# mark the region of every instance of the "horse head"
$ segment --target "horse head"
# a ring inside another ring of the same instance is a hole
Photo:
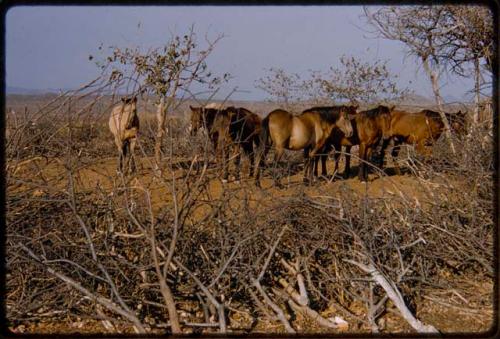
[[[355,115],[357,110],[358,106],[342,106],[340,110],[339,118],[338,119],[336,125],[345,135],[345,137],[351,137],[353,133],[352,122],[351,124],[350,116]]]

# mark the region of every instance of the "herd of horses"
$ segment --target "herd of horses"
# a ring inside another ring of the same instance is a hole
[[[263,119],[257,114],[245,108],[232,106],[226,107],[216,104],[197,107],[189,106],[191,113],[189,131],[193,136],[201,129],[205,130],[216,154],[222,162],[222,181],[227,182],[229,174],[229,155],[234,152],[235,172],[235,181],[240,181],[241,163],[241,153],[245,154],[250,160],[249,176],[254,178],[256,185],[260,187],[260,173],[262,168],[266,166],[265,159],[270,149],[274,149],[274,157],[273,166],[278,166],[285,150],[304,151],[304,182],[310,183],[318,174],[318,166],[321,161],[321,175],[327,177],[326,162],[329,154],[334,152],[335,168],[334,172],[337,173],[341,147],[345,147],[346,162],[343,175],[346,179],[350,174],[350,153],[353,146],[359,146],[359,157],[358,176],[361,181],[367,181],[370,160],[374,151],[379,147],[378,168],[383,169],[385,150],[392,144],[391,156],[397,157],[400,147],[404,143],[414,145],[419,153],[427,154],[429,146],[441,136],[446,128],[438,112],[428,110],[412,113],[381,105],[372,109],[358,112],[358,106],[346,105],[310,108],[297,115],[282,109],[275,109]],[[121,103],[114,107],[110,115],[109,125],[119,152],[119,170],[135,169],[134,149],[139,129],[139,121],[137,113],[137,98],[122,98]],[[462,134],[465,130],[465,113],[444,113],[453,132]],[[281,187],[279,176],[274,176],[274,185]],[[396,173],[401,174],[398,165],[394,161]]]

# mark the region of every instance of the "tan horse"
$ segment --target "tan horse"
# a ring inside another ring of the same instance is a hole
[[[303,111],[300,115],[296,116],[280,108],[269,113],[262,123],[261,137],[260,141],[261,145],[258,158],[255,179],[258,186],[260,185],[260,168],[269,150],[268,145],[274,145],[275,151],[274,163],[278,164],[285,150],[304,150],[305,163],[304,166],[304,181],[312,181],[312,171],[310,161],[323,147],[326,141],[334,128],[339,128],[349,137],[352,133],[352,128],[348,117],[351,107],[345,106],[336,106],[332,107],[316,107]],[[279,181],[275,176],[274,182],[279,188],[281,185]]]
[[[119,161],[118,170],[123,173],[124,167],[124,160],[125,162],[125,172],[129,171],[130,159],[132,159],[132,166],[131,170],[133,173],[136,169],[134,150],[137,139],[137,135],[139,130],[139,119],[137,113],[137,97],[132,98],[122,98],[120,103],[112,109],[109,121],[109,129],[114,136],[114,140],[119,152]]]
[[[391,115],[390,130],[390,138],[385,140],[382,145],[381,162],[382,164],[385,150],[391,141],[393,144],[391,154],[394,160],[398,155],[402,143],[415,145],[416,151],[423,155],[427,155],[430,151],[426,146],[432,145],[441,135],[444,131],[445,126],[438,112],[430,110],[423,110],[416,113],[411,113],[403,111],[393,111]],[[465,123],[465,113],[459,112],[454,114],[450,113],[444,113],[447,119],[451,129],[456,133],[460,135],[465,134],[466,130]],[[396,174],[400,175],[400,169],[396,161],[394,162]]]

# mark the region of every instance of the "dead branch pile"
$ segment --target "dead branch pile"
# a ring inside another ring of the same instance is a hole
[[[304,193],[290,197],[273,198],[272,203],[262,204],[248,186],[223,186],[221,194],[214,194],[211,184],[219,169],[198,165],[198,158],[212,159],[209,149],[187,137],[181,124],[173,128],[172,137],[165,139],[165,153],[171,153],[164,165],[163,175],[151,185],[116,174],[111,187],[82,188],[78,183],[78,170],[88,164],[91,158],[104,158],[112,144],[97,125],[88,124],[82,117],[90,117],[92,104],[66,122],[62,115],[46,117],[55,122],[33,134],[27,120],[13,127],[7,141],[6,251],[7,317],[12,325],[49,319],[60,320],[87,317],[115,325],[126,325],[138,332],[164,331],[177,333],[194,331],[243,332],[261,331],[259,323],[279,324],[270,331],[295,333],[301,331],[338,331],[345,328],[382,330],[380,319],[388,312],[396,312],[417,332],[436,332],[436,326],[419,321],[416,306],[426,289],[453,290],[470,298],[457,278],[493,279],[493,167],[490,144],[478,140],[482,132],[463,140],[455,156],[439,143],[431,160],[424,161],[410,152],[404,162],[427,191],[428,200],[420,201],[402,194],[386,198],[374,198],[345,189],[328,196],[314,198]],[[65,171],[50,179],[41,171],[21,170],[21,163],[34,157],[46,157],[48,164],[62,164]],[[152,201],[153,191],[160,189],[163,195],[161,201]],[[152,155],[153,146],[142,148],[144,158]],[[185,159],[186,166],[177,166],[176,156]],[[309,319],[313,325],[303,328],[303,319]],[[42,138],[36,143],[29,141],[36,136]]]

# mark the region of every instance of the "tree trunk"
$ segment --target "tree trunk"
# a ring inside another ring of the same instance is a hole
[[[479,57],[475,55],[474,61],[475,83],[475,104],[474,113],[472,119],[473,125],[475,125],[479,122],[480,102],[480,76],[481,78],[480,70]],[[471,128],[473,127],[472,125]]]
[[[175,303],[173,295],[170,288],[164,279],[160,279],[160,290],[166,304],[170,322],[172,334],[178,334],[182,333]]]
[[[438,79],[439,81],[439,77],[435,70],[432,70],[430,66],[427,58],[422,58],[424,68],[429,77],[430,78],[439,113],[440,116],[444,125],[444,132],[445,136],[449,142],[450,148],[453,154],[456,154],[455,148],[451,137],[451,133],[450,126],[447,119],[443,109],[443,102],[440,93]]]
[[[165,100],[163,96],[162,96],[157,106],[157,111],[156,115],[157,119],[157,132],[155,138],[154,157],[155,155],[155,175],[160,175],[161,151],[161,147],[163,142],[163,138],[165,134],[166,113],[165,106]]]

